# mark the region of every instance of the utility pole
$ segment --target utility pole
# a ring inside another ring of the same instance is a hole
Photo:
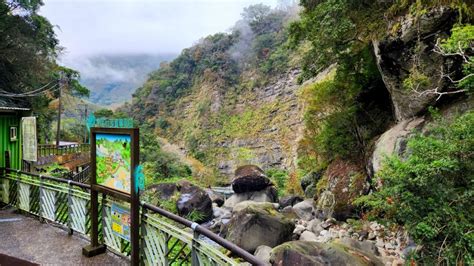
[[[87,127],[88,109],[88,105],[82,101],[84,103],[77,105],[80,106],[82,105],[84,107],[84,111],[80,108],[76,109],[80,112],[82,119],[82,115],[84,115],[83,120],[84,118],[84,142],[82,143],[87,143],[87,138],[88,134]]]
[[[61,104],[62,92],[63,88],[65,85],[65,77],[63,72],[62,71],[58,74],[60,75],[59,84],[59,89],[58,108],[57,126],[56,141],[56,147],[59,148],[60,140],[60,130],[61,120],[61,116],[62,102]]]

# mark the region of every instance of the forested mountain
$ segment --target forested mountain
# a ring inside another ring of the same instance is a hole
[[[294,6],[272,9],[262,5],[253,5],[243,11],[241,20],[228,32],[207,36],[191,47],[183,50],[177,58],[151,74],[148,80],[134,93],[132,104],[122,108],[138,121],[145,135],[143,142],[145,169],[154,182],[191,175],[193,180],[203,185],[226,184],[238,165],[255,164],[264,169],[281,194],[303,194],[319,204],[330,193],[334,198],[334,217],[341,221],[352,217],[376,219],[385,223],[404,226],[418,245],[411,258],[424,263],[470,263],[473,255],[472,205],[469,201],[473,194],[472,165],[473,133],[472,106],[474,29],[471,23],[474,14],[472,1],[450,0],[426,1],[396,1],[302,0],[299,8]],[[160,136],[180,148],[183,153],[199,163],[192,164],[155,147],[167,145],[153,136]]]
[[[162,62],[171,60],[177,55],[169,54],[113,54],[109,55],[95,55],[67,58],[66,63],[76,69],[81,73],[81,83],[91,90],[90,101],[96,104],[104,106],[117,105],[130,100],[134,90],[142,84],[147,78],[149,73],[159,68]]]

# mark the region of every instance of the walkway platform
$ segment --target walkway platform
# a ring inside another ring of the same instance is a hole
[[[87,258],[82,255],[82,248],[90,243],[88,241],[77,235],[68,236],[68,232],[52,224],[46,223],[41,223],[38,219],[16,213],[16,210],[12,208],[0,209],[0,265],[6,265],[12,257],[36,264],[45,265],[129,265],[129,261],[110,252],[96,256],[91,258]]]

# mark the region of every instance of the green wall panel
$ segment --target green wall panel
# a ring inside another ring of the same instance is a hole
[[[5,151],[10,151],[11,163],[11,167],[15,169],[21,169],[21,160],[22,156],[21,145],[22,142],[21,137],[21,131],[20,125],[21,117],[14,115],[0,115],[0,167],[5,167]],[[11,126],[17,127],[17,141],[10,141],[10,135],[9,131]]]

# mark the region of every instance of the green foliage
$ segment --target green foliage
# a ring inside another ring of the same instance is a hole
[[[160,148],[160,144],[152,132],[148,129],[144,128],[141,133],[141,159],[144,164],[146,177],[151,182],[156,183],[160,180],[176,177],[182,178],[190,176],[192,173],[191,169],[186,165],[180,162],[179,158],[175,155],[165,152]]]
[[[278,192],[278,196],[280,197],[284,195],[285,191],[286,183],[289,177],[289,173],[285,170],[277,169],[278,168],[274,168],[270,169],[267,169],[266,174],[272,181],[276,186]]]
[[[366,207],[370,215],[381,220],[404,225],[417,243],[422,245],[421,251],[415,256],[423,264],[435,264],[472,265],[474,257],[474,208],[472,202],[474,194],[474,166],[473,162],[474,140],[474,112],[469,112],[451,121],[446,121],[440,118],[436,119],[428,130],[427,134],[417,134],[408,141],[408,150],[402,158],[395,156],[386,159],[382,170],[378,173],[377,178],[382,185],[379,190],[367,196],[360,198],[357,203]]]
[[[112,117],[114,113],[113,112],[112,110],[103,108],[104,109],[100,109],[94,112],[94,116],[97,118],[105,117],[106,118]]]
[[[474,89],[474,59],[471,55],[474,45],[474,25],[466,24],[468,25],[457,25],[453,27],[451,36],[449,38],[442,40],[440,45],[441,49],[444,53],[450,54],[454,54],[463,57],[463,71],[464,77],[454,82],[459,89],[463,89],[471,93]]]
[[[187,216],[186,214],[186,219],[187,219],[194,222],[200,222],[204,220],[206,216],[205,215],[205,214],[197,210],[193,209]]]
[[[473,5],[461,0],[402,0],[380,1],[336,0],[302,0],[301,4],[304,8],[301,14],[301,19],[292,23],[290,27],[290,45],[296,49],[303,41],[311,41],[311,49],[303,56],[303,72],[300,79],[304,80],[312,77],[331,63],[339,62],[341,58],[358,52],[375,39],[381,39],[391,33],[387,29],[388,23],[394,20],[386,18],[393,18],[407,14],[413,15],[415,19],[426,13],[431,8],[442,6],[448,6],[459,11],[460,15],[460,21],[474,18]],[[394,24],[395,29],[401,25]]]
[[[46,170],[46,175],[47,175],[58,178],[66,178],[66,177],[70,172],[71,171],[67,168],[62,166],[57,163],[52,163],[54,164],[49,165]]]
[[[306,171],[321,169],[334,159],[338,158],[356,161],[366,156],[367,143],[378,134],[380,134],[390,121],[387,117],[391,117],[391,110],[387,108],[387,102],[388,95],[384,95],[383,84],[368,46],[356,55],[342,58],[339,66],[324,79],[305,87],[301,96],[307,103],[304,119],[306,127],[306,131],[304,143],[307,155],[313,157],[313,160],[303,157],[303,165],[310,167]],[[316,159],[316,165],[308,163]]]

